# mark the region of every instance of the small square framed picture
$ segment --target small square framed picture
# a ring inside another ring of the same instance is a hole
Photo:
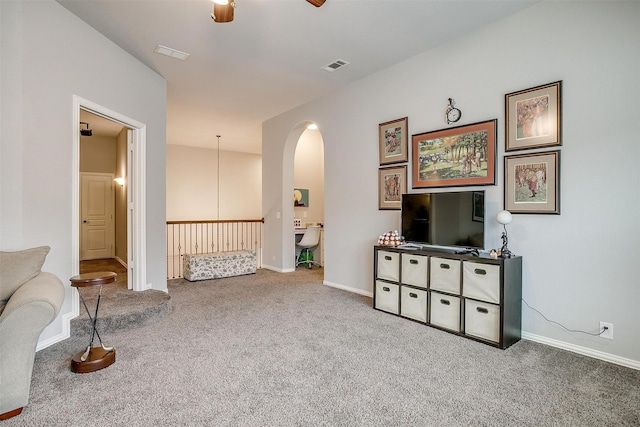
[[[402,166],[383,168],[379,168],[379,210],[401,210],[402,194],[406,193],[407,165]]]
[[[384,165],[404,162],[408,161],[408,144],[407,125],[408,119],[406,117],[379,124],[379,154],[380,166]]]
[[[512,151],[557,146],[561,145],[561,91],[562,81],[556,82],[510,93],[505,95],[505,151]]]
[[[560,178],[560,151],[551,151],[539,153],[505,156],[504,161],[505,180],[504,191],[504,203],[505,209],[512,213],[547,214],[560,214]]]

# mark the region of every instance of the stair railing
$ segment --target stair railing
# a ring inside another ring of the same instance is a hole
[[[184,254],[200,254],[246,250],[256,251],[257,268],[261,268],[262,230],[263,219],[221,220],[205,220],[167,221],[167,279],[182,278],[184,263]]]

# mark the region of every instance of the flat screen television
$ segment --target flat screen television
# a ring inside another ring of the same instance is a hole
[[[402,224],[401,223],[402,235],[408,244],[426,245],[446,249],[484,249],[484,218],[485,214],[484,191],[464,191],[458,192],[420,193],[403,194],[401,210]]]

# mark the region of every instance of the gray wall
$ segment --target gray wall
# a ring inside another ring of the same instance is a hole
[[[1,90],[0,229],[0,250],[17,250],[40,245],[50,245],[51,249],[43,269],[57,275],[67,287],[66,298],[59,317],[43,333],[41,341],[50,341],[64,336],[72,312],[69,279],[72,274],[72,238],[73,233],[72,210],[78,208],[72,204],[73,144],[73,134],[79,127],[73,120],[73,95],[79,96],[146,125],[147,216],[146,220],[147,250],[147,282],[155,289],[166,289],[165,224],[165,153],[166,81],[53,1],[2,1],[0,5],[2,62],[0,66]]]
[[[563,145],[561,149],[561,215],[515,215],[509,227],[511,251],[524,257],[523,295],[527,302],[545,315],[571,329],[598,332],[600,320],[614,323],[614,341],[566,331],[523,305],[523,330],[527,338],[640,368],[640,312],[637,308],[640,292],[636,263],[640,255],[640,176],[637,165],[640,154],[638,139],[640,57],[634,47],[640,46],[640,2],[594,2],[542,2],[490,26],[422,54],[355,83],[338,92],[275,117],[263,123],[263,212],[265,219],[263,262],[270,268],[285,271],[291,267],[290,220],[288,212],[292,150],[305,122],[317,122],[325,145],[325,284],[371,295],[373,279],[373,246],[379,233],[400,228],[400,212],[377,210],[378,124],[408,115],[410,135],[447,127],[443,120],[448,97],[453,97],[464,115],[460,125],[498,118],[498,164],[497,185],[485,187],[488,220],[503,208],[504,94],[563,79]],[[486,221],[487,246],[499,248],[501,231],[495,221]]]

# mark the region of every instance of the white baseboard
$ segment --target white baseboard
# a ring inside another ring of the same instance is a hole
[[[324,280],[323,283],[324,285],[332,287],[350,292],[358,294],[372,298],[373,297],[373,293],[371,292],[365,291],[361,289],[351,287],[331,282]]]
[[[575,345],[541,336],[522,331],[522,339],[525,339],[565,350],[619,365],[631,368],[636,370],[640,370],[640,361],[637,361],[596,350],[585,347]]]
[[[125,262],[120,258],[116,256],[115,258],[117,262],[118,261],[125,269],[128,267],[126,263],[127,262]]]
[[[43,341],[39,341],[36,348],[36,351],[39,351],[64,340],[70,337],[70,323],[71,319],[77,317],[77,314],[70,312],[65,314],[61,316],[62,328],[62,332],[55,336],[49,338]]]
[[[281,273],[285,273],[294,272],[295,270],[295,268],[283,269],[276,267],[264,264],[263,263],[261,268],[262,268],[277,272]]]

